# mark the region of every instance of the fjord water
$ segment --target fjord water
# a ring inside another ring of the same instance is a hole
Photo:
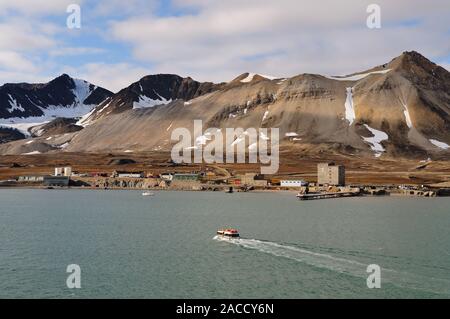
[[[296,200],[294,193],[243,193],[227,194],[220,192],[158,192],[152,197],[143,197],[139,191],[45,190],[2,189],[0,193],[0,298],[306,298],[450,298],[450,198],[409,198],[393,197],[337,199],[301,202]],[[77,263],[81,268],[81,289],[68,289],[66,285],[66,266]],[[381,289],[368,289],[366,268],[370,263],[381,266]],[[241,231],[242,240],[215,240],[215,231],[222,226],[236,227]]]

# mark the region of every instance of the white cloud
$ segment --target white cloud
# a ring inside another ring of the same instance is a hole
[[[175,16],[166,11],[164,17],[155,14],[160,8],[157,0],[144,0],[74,1],[82,5],[83,29],[74,33],[65,28],[66,7],[74,0],[0,0],[0,85],[5,82],[38,81],[48,80],[50,75],[64,72],[116,91],[150,73],[174,73],[206,81],[227,81],[246,71],[285,77],[307,72],[337,75],[363,70],[385,62],[406,50],[416,50],[435,61],[450,57],[450,45],[448,33],[448,15],[450,4],[449,0],[435,0],[432,4],[420,0],[377,1],[382,11],[382,30],[371,30],[366,27],[366,8],[373,0],[312,1],[292,0],[172,0],[170,9],[178,12]],[[87,59],[80,55],[102,54],[115,61],[88,63],[99,56]],[[57,24],[46,18],[50,15],[61,18]],[[151,65],[151,69],[140,67],[136,61]],[[82,64],[78,68],[65,66],[74,62]],[[128,46],[132,51],[133,59],[128,58]],[[124,45],[116,46],[108,41],[117,41]],[[95,35],[99,40],[99,44],[91,42]],[[102,30],[108,20],[110,28]],[[56,65],[54,61],[64,61],[62,65]],[[448,63],[443,66],[449,69]]]
[[[111,64],[103,63],[88,63],[90,64],[83,65],[78,68],[65,68],[61,73],[65,72],[75,77],[84,79],[92,83],[103,87],[114,92],[126,87],[135,82],[144,76],[149,74],[149,70],[144,68],[126,63]]]
[[[56,48],[50,51],[49,50],[49,55],[52,56],[72,56],[76,55],[93,54],[99,54],[105,52],[105,50],[101,48],[83,47],[65,47],[61,48]]]
[[[395,1],[379,0],[382,17],[382,30],[371,30],[366,27],[366,8],[372,1],[351,0],[341,1],[301,1],[295,0],[261,1],[251,0],[243,1],[231,0],[225,1],[177,0],[173,3],[180,8],[188,6],[196,9],[193,14],[167,17],[147,16],[132,17],[112,24],[112,34],[117,39],[131,44],[135,58],[154,64],[154,72],[171,72],[187,75],[203,80],[227,80],[245,71],[285,76],[306,72],[338,74],[355,72],[385,62],[406,50],[416,50],[433,59],[450,54],[447,27],[447,14],[450,8],[449,1],[438,1],[432,5],[423,1]],[[420,19],[417,26],[409,24],[415,19]]]
[[[83,3],[83,0],[76,0],[78,1],[70,0],[11,0],[0,0],[0,15],[7,15],[11,12],[19,12],[23,14],[31,15],[35,16],[36,15],[51,14],[64,13],[68,5],[75,2],[81,4]]]
[[[122,0],[110,0],[106,1],[100,1],[96,4],[91,12],[93,16],[106,16],[117,15],[140,14],[149,13],[153,11],[157,8],[158,4],[158,0],[128,0],[126,1]]]
[[[0,50],[0,68],[7,70],[11,70],[31,72],[36,72],[37,70],[33,63],[22,56],[18,53],[13,51],[4,51]]]
[[[18,51],[29,50],[44,49],[55,45],[55,41],[47,34],[43,32],[39,32],[39,25],[16,19],[11,19],[4,23],[0,23],[0,49],[16,50]]]
[[[5,83],[20,83],[24,82],[31,83],[44,83],[49,82],[50,78],[42,75],[38,72],[34,72],[32,73],[23,71],[5,70],[0,69],[0,85],[4,84]]]

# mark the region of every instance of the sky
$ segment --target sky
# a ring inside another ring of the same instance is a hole
[[[361,71],[386,62],[406,51],[417,51],[450,71],[450,1],[446,0],[339,0],[305,1],[299,0],[61,0],[0,0],[0,84],[15,82],[46,82],[63,73],[86,80],[116,92],[146,75],[161,73],[173,73],[203,81],[223,82],[231,80],[246,71],[279,77],[288,77],[303,73],[318,73],[328,75],[343,75]],[[66,7],[77,3],[81,9],[81,28],[67,28],[67,19],[70,15]],[[368,28],[366,21],[370,14],[366,9],[372,3],[380,7],[381,28]]]

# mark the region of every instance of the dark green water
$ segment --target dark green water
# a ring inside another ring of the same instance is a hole
[[[0,297],[65,298],[102,298],[106,297],[123,298],[342,298],[450,298],[450,198],[421,199],[417,198],[355,198],[299,202],[292,193],[251,193],[233,194],[202,192],[157,192],[154,197],[143,197],[139,191],[17,190],[0,190]],[[66,266],[77,263],[81,268],[81,289],[68,289],[66,285]],[[213,239],[217,229],[224,226],[237,227],[245,239],[238,241],[222,241]],[[381,289],[368,289],[366,267],[371,263],[381,266]]]

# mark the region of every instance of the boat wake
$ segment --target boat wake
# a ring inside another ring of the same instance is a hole
[[[366,278],[370,275],[366,271],[369,264],[358,261],[316,252],[298,247],[254,239],[238,238],[225,238],[221,236],[216,236],[212,239],[233,244],[244,248],[255,250],[275,256],[282,257],[297,261],[311,266],[359,277]],[[381,271],[382,284],[389,283],[401,288],[414,289],[426,291],[433,293],[450,295],[450,280],[438,278],[434,278],[385,268],[380,265]]]

